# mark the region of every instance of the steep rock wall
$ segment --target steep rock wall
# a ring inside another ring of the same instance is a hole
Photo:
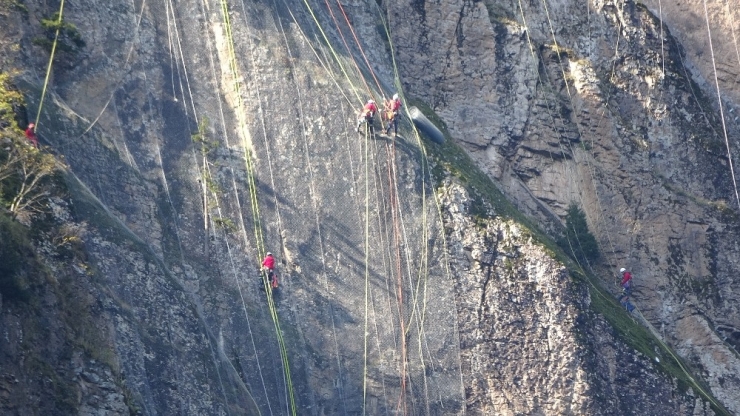
[[[88,45],[80,58],[55,69],[39,132],[86,186],[71,177],[73,218],[89,222],[90,232],[85,241],[95,276],[78,283],[99,304],[89,309],[116,359],[83,367],[100,391],[114,378],[113,392],[136,402],[128,408],[147,414],[218,414],[291,413],[291,398],[299,415],[370,413],[458,414],[491,410],[561,412],[571,407],[599,414],[595,397],[608,396],[626,410],[704,414],[703,402],[692,403],[640,356],[631,374],[644,374],[628,381],[635,392],[655,382],[655,397],[678,396],[670,405],[640,396],[631,406],[613,390],[623,373],[589,382],[593,370],[572,353],[571,320],[560,330],[550,321],[561,314],[576,320],[587,300],[585,292],[548,283],[564,276],[561,269],[537,248],[527,246],[515,271],[499,273],[512,281],[511,294],[536,309],[544,304],[516,279],[542,281],[541,292],[567,303],[525,314],[549,325],[513,322],[495,312],[481,321],[479,273],[467,273],[478,267],[459,252],[468,237],[452,235],[449,254],[420,145],[414,137],[366,139],[352,132],[357,109],[367,94],[349,58],[360,54],[355,45],[343,50],[339,28],[350,38],[339,7],[310,2],[311,12],[301,2],[227,3],[228,21],[222,5],[203,1],[82,3],[70,4],[64,15],[78,26]],[[549,177],[553,202],[569,170],[583,169],[576,148],[550,163],[563,174],[555,178],[540,174],[544,169],[535,156],[563,154],[559,145],[581,141],[579,129],[542,109],[568,114],[559,94],[539,89],[537,79],[512,70],[510,87],[489,86],[500,67],[531,58],[524,31],[514,23],[492,26],[482,3],[466,3],[460,22],[448,22],[433,31],[413,22],[391,22],[393,37],[417,28],[428,39],[472,26],[481,29],[456,33],[455,42],[419,42],[421,73],[401,59],[401,75],[413,92],[432,102],[451,123],[456,110],[469,124],[450,124],[455,133],[471,128],[467,142],[486,149],[488,157],[520,159],[500,172],[527,172],[533,182]],[[31,45],[40,17],[53,14],[50,4],[29,2],[27,18],[17,14],[24,47],[5,58],[29,69],[20,77],[34,114],[45,67],[45,52]],[[535,353],[542,345],[537,337],[552,337],[553,360],[564,359],[566,367],[551,363],[552,376],[543,377],[529,370],[532,355],[520,357],[501,373],[488,371],[515,352],[505,348],[491,355],[488,329],[470,325],[490,318]],[[343,5],[387,93],[393,72],[374,3],[355,2]],[[470,47],[446,61],[456,82],[471,85],[462,93],[450,84],[449,108],[474,91],[482,102],[497,101],[478,117],[475,100],[453,111],[418,92],[446,85],[436,71],[435,50],[457,51],[471,40],[491,48]],[[256,285],[259,254],[267,250],[277,253],[281,286],[274,311]],[[580,351],[606,351],[617,358],[593,364],[616,368],[631,354],[605,330],[592,332],[604,345],[579,344]],[[71,405],[91,413],[111,407],[125,414],[115,393],[108,401],[90,402],[88,394]],[[551,222],[561,205],[519,197]],[[515,132],[495,147],[482,142],[491,121],[500,132]],[[549,127],[537,141],[528,126],[530,111]],[[540,191],[523,179],[509,180],[509,188],[539,195]],[[557,80],[557,58],[552,54],[539,71]],[[430,6],[424,18],[428,25],[447,15]],[[496,241],[502,248],[522,244],[515,233]],[[530,400],[519,397],[531,381],[537,392]],[[202,126],[208,146],[190,137]],[[520,331],[524,324],[536,336],[530,339]],[[488,166],[500,167],[487,157],[477,157]],[[568,194],[580,196],[576,179]],[[501,384],[491,395],[482,386]],[[479,71],[476,60],[495,67]],[[468,66],[459,66],[460,56],[470,57]],[[289,362],[292,390],[283,366]],[[466,219],[458,218],[456,227],[469,227]],[[22,379],[24,389],[37,381]],[[448,269],[449,258],[460,263]],[[490,227],[505,229],[502,221]]]
[[[583,207],[604,255],[597,270],[616,288],[615,270],[627,266],[636,277],[636,304],[656,328],[706,377],[713,391],[733,412],[740,412],[737,345],[738,311],[737,273],[738,251],[737,203],[729,168],[722,120],[712,100],[711,82],[696,82],[683,50],[669,30],[680,26],[663,25],[642,5],[628,1],[521,3],[409,1],[387,6],[398,28],[393,37],[407,88],[425,98],[444,119],[454,137],[522,209],[539,218],[556,235],[567,206],[573,202]],[[410,16],[395,20],[399,10],[413,10]],[[460,82],[459,71],[469,75],[470,82]],[[727,124],[729,138],[736,134],[733,123]],[[678,39],[689,38],[691,33],[679,33]],[[698,17],[704,11],[691,9]]]
[[[679,395],[672,379],[654,368],[651,358],[635,352],[619,338],[602,317],[591,312],[589,291],[543,248],[535,242],[530,232],[514,222],[498,218],[480,223],[470,213],[472,199],[460,185],[447,184],[440,198],[446,209],[445,220],[449,235],[460,321],[460,339],[468,412],[481,415],[550,414],[589,414],[612,415],[635,414],[715,414],[702,400],[695,400],[693,394]]]
[[[127,388],[138,409],[147,414],[312,414],[385,413],[402,407],[423,414],[461,413],[464,403],[451,286],[443,284],[442,239],[429,178],[417,142],[364,138],[353,131],[357,109],[364,98],[353,89],[359,75],[342,80],[340,65],[350,65],[347,55],[334,55],[324,43],[342,44],[329,12],[312,3],[327,38],[318,29],[312,15],[301,2],[241,3],[216,5],[205,2],[154,3],[115,2],[101,8],[96,2],[69,4],[64,15],[77,26],[89,46],[72,68],[56,67],[38,131],[85,185],[74,190],[73,212],[91,226],[85,245],[97,272],[86,287],[104,307],[98,313],[121,368],[110,370]],[[30,45],[40,17],[54,12],[44,4],[30,4],[25,47],[15,62],[36,64],[18,79],[28,94],[31,114],[37,109],[41,83],[32,70],[42,71],[44,52]],[[281,286],[272,307],[258,283],[258,263],[266,250],[276,253]],[[376,25],[358,26],[370,57],[388,55]],[[374,11],[357,4],[346,9],[365,19]],[[327,107],[327,97],[340,97]]]

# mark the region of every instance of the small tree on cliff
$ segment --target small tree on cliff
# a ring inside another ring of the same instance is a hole
[[[563,236],[558,243],[565,251],[573,256],[578,261],[582,263],[589,263],[599,258],[599,250],[597,242],[593,234],[589,231],[584,212],[574,203],[571,203],[567,211],[565,219],[566,225]]]
[[[0,207],[5,208],[10,212],[11,217],[15,218],[22,212],[32,213],[42,211],[45,207],[53,176],[57,171],[56,160],[52,155],[41,151],[30,145],[14,118],[14,105],[22,104],[22,95],[11,85],[9,74],[0,72]]]

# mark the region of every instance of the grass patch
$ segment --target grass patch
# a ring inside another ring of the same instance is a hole
[[[57,41],[57,50],[72,54],[77,54],[86,45],[79,31],[75,25],[61,18],[59,12],[57,12],[46,18],[42,18],[40,21],[44,36],[34,38],[32,42],[37,45],[42,47],[51,53],[55,38]]]
[[[21,13],[26,17],[28,16],[28,9],[21,1],[17,0],[0,0],[0,10],[7,11],[13,10],[17,11]]]

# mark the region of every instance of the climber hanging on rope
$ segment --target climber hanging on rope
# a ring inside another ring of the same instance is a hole
[[[394,137],[397,136],[397,126],[398,122],[397,118],[399,114],[400,109],[402,105],[400,100],[398,94],[394,94],[392,99],[388,100],[385,100],[384,107],[384,113],[386,117],[387,123],[385,134],[389,136],[391,128],[392,126],[394,130]]]
[[[266,277],[268,284],[270,288],[275,289],[278,287],[278,282],[276,274],[274,272],[275,260],[271,252],[267,252],[266,256],[262,262],[262,278]],[[264,284],[260,287],[264,289]]]
[[[622,279],[620,284],[623,289],[623,294],[626,295],[630,295],[631,293],[632,279],[631,273],[624,268],[620,268],[620,272],[622,276]]]
[[[371,135],[374,134],[374,128],[373,123],[375,114],[378,110],[377,106],[374,100],[369,99],[363,108],[360,113],[356,130],[359,134],[360,128],[363,123],[367,123],[368,128]]]
[[[632,279],[631,273],[624,268],[620,268],[620,272],[622,279],[620,284],[623,290],[619,297],[619,302],[627,311],[631,313],[636,307],[630,302],[631,293]]]
[[[38,140],[35,131],[35,124],[33,123],[29,123],[28,126],[25,131],[25,135],[30,142],[32,143],[34,147],[38,148]]]

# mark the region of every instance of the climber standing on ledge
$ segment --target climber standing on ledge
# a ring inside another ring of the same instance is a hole
[[[377,106],[374,100],[369,99],[363,108],[360,113],[356,130],[359,134],[360,130],[360,126],[364,123],[367,123],[368,129],[369,127],[370,134],[374,134],[374,128],[373,123],[375,114],[378,110]]]

